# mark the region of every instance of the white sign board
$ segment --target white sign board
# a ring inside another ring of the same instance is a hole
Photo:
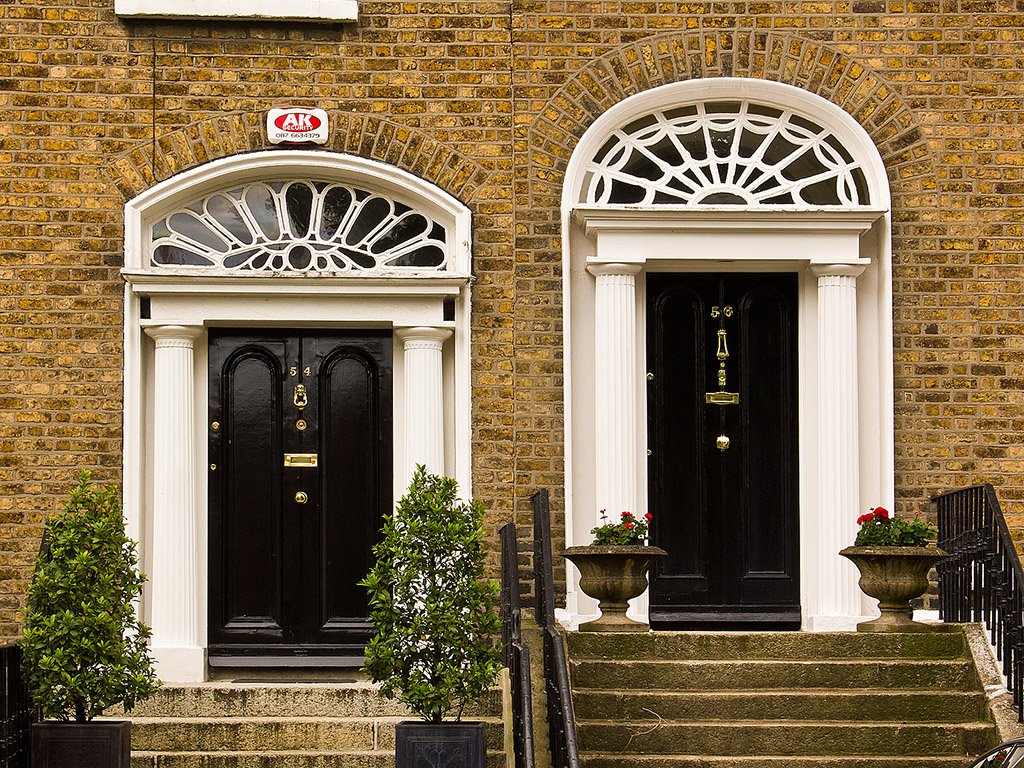
[[[321,109],[301,108],[276,108],[270,110],[267,119],[267,133],[270,144],[283,144],[308,143],[323,144],[327,143],[329,132],[327,112]]]

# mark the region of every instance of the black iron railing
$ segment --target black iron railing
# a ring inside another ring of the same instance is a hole
[[[38,719],[38,713],[21,678],[21,649],[15,645],[0,647],[0,768],[28,768],[29,764],[30,734],[31,724]]]
[[[515,525],[509,521],[500,530],[502,563],[501,602],[503,656],[504,664],[509,669],[512,704],[513,748],[516,768],[534,768],[532,702],[529,649],[523,643],[521,629],[522,610],[521,606],[516,535]]]
[[[1024,722],[1024,630],[1022,610],[1024,606],[1024,573],[993,487],[985,484],[949,492],[932,498],[938,512],[939,544],[950,556],[938,565],[940,618],[949,622],[983,622],[989,632],[1021,722]]]
[[[564,642],[554,617],[554,592],[549,499],[547,490],[540,490],[532,496],[534,519],[534,571],[535,575],[536,619],[543,633],[545,686],[546,690],[550,748],[553,768],[579,768],[580,764]]]

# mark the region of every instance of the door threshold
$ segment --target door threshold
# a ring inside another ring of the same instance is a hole
[[[237,655],[233,656],[208,656],[208,665],[213,668],[232,668],[236,669],[247,668],[270,669],[334,669],[338,668],[357,669],[361,668],[364,661],[364,656],[248,656]]]

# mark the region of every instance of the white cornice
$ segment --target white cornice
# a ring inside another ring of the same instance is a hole
[[[572,214],[574,220],[590,239],[603,232],[638,233],[654,231],[729,232],[758,230],[767,231],[791,231],[834,233],[838,231],[865,232],[886,214],[886,210],[874,208],[842,209],[802,209],[783,207],[742,208],[734,206],[706,207],[659,206],[642,208],[634,206],[580,206],[574,207]]]
[[[205,294],[267,296],[332,296],[355,295],[382,297],[389,296],[456,296],[472,281],[469,276],[405,275],[385,278],[308,276],[302,275],[276,276],[222,275],[197,275],[195,271],[179,274],[155,274],[151,271],[123,269],[122,274],[133,292],[142,295],[201,295]]]

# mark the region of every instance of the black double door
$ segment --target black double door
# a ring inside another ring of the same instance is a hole
[[[383,515],[390,510],[392,493],[392,338],[390,332],[294,332],[214,330],[210,333],[209,514],[209,640],[211,664],[226,657],[359,657],[370,636],[366,591],[356,584],[368,572]]]
[[[669,552],[651,579],[650,604],[652,626],[665,629],[796,628],[800,626],[797,443],[797,280],[794,274],[651,274],[647,275],[649,464],[649,510],[653,515],[652,542]]]

